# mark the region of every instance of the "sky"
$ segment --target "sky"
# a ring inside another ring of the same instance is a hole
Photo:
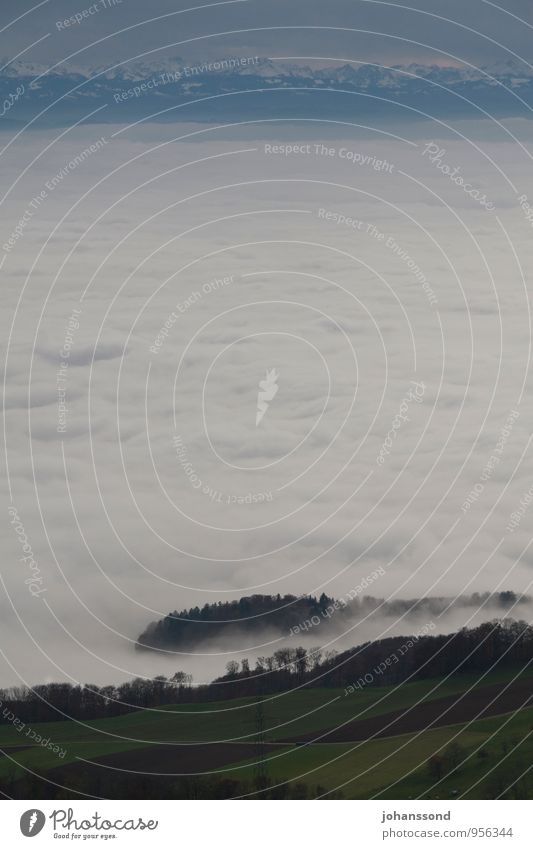
[[[220,672],[228,659],[265,654],[264,645],[211,647],[207,655],[162,657],[134,652],[134,641],[148,623],[182,607],[258,593],[344,595],[380,565],[384,573],[371,589],[379,597],[453,596],[488,591],[531,592],[530,516],[533,509],[530,302],[533,256],[528,202],[533,204],[532,133],[527,119],[418,122],[417,127],[312,121],[266,122],[223,129],[209,124],[87,125],[0,132],[1,329],[4,345],[4,520],[0,525],[2,560],[0,604],[0,685],[62,678],[102,683],[186,669],[200,682]],[[229,3],[140,26],[146,5],[125,0],[61,31],[55,23],[73,12],[72,4],[45,3],[11,27],[2,52],[9,58],[43,37],[23,58],[49,65],[82,50],[69,60],[97,68],[170,43],[199,37],[202,47],[164,48],[186,58],[242,52],[321,59],[330,56],[385,62],[496,62],[517,55],[531,59],[528,4],[433,3],[414,13],[398,3]],[[1,26],[28,7],[4,2]],[[360,639],[391,633],[378,618]],[[149,14],[168,14],[177,4],[157,3]],[[428,13],[456,18],[461,27],[437,20]],[[352,635],[339,634],[336,648],[346,648]],[[352,28],[375,29],[376,37],[354,33]],[[442,631],[458,625],[449,617]]]
[[[0,53],[10,59],[23,50],[25,60],[42,62],[48,65],[62,62],[100,68],[141,55],[156,59],[171,54],[200,60],[226,53],[334,58],[391,63],[456,64],[492,65],[511,60],[531,63],[533,59],[533,10],[528,0],[509,0],[500,4],[484,0],[446,0],[419,0],[409,3],[374,0],[338,0],[325,4],[316,0],[232,0],[216,3],[197,3],[160,0],[148,5],[140,0],[99,0],[95,3],[50,0],[36,4],[25,0],[4,0],[0,13],[0,24],[5,36],[5,45]],[[60,26],[63,20],[92,7],[95,11],[70,27]]]

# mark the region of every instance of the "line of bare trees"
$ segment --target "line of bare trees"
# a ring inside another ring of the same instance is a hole
[[[121,715],[135,709],[148,709],[170,704],[206,702],[287,691],[295,687],[333,687],[344,688],[378,668],[384,670],[380,676],[370,676],[369,686],[381,685],[463,672],[484,671],[499,666],[526,666],[533,663],[533,628],[525,622],[505,619],[485,623],[473,629],[462,629],[453,634],[423,636],[409,640],[412,647],[405,653],[406,637],[402,636],[367,643],[344,652],[324,651],[320,648],[284,647],[267,656],[259,657],[252,668],[247,658],[226,664],[226,673],[209,684],[193,686],[189,673],[179,671],[169,678],[159,675],[152,679],[137,678],[116,686],[76,685],[65,683],[51,683],[28,688],[15,687],[0,692],[0,723],[13,722],[12,715],[25,722],[51,721],[64,718],[89,719]],[[399,662],[392,664],[383,663],[395,653]]]

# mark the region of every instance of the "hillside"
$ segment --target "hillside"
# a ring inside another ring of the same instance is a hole
[[[30,742],[12,726],[0,727],[0,744],[6,756],[0,761],[1,789],[17,798],[71,798],[93,796],[108,798],[225,798],[257,793],[257,763],[261,762],[265,786],[260,792],[276,798],[313,798],[324,797],[445,798],[464,794],[467,798],[526,797],[533,789],[528,775],[516,782],[523,764],[531,763],[533,744],[531,740],[533,677],[530,670],[510,669],[483,675],[456,675],[396,686],[370,688],[347,696],[340,690],[299,690],[260,701],[264,743],[258,744],[258,701],[243,699],[187,706],[173,705],[130,713],[122,717],[86,723],[67,721],[32,726],[32,735],[40,735],[45,743]],[[479,713],[479,702],[489,703],[495,693],[501,696],[492,709]],[[59,746],[64,754],[60,759],[44,745],[48,740]],[[388,727],[392,716],[401,717],[402,726]],[[454,706],[455,714],[448,717],[442,705]],[[336,732],[334,738],[323,736],[327,730]],[[437,721],[428,727],[428,713]],[[500,764],[504,750],[511,756]]]

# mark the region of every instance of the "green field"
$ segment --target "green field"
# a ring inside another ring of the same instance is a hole
[[[476,685],[475,675],[458,675],[447,680],[435,679],[392,687],[370,687],[345,697],[343,690],[309,689],[263,698],[264,740],[269,744],[264,763],[271,783],[304,783],[325,794],[339,792],[346,798],[454,798],[464,796],[469,798],[533,797],[533,781],[528,768],[533,762],[533,708],[469,722],[374,739],[333,743],[320,742],[320,732],[355,719],[366,719],[463,692]],[[66,721],[31,725],[32,734],[39,734],[66,751],[64,758],[31,742],[25,735],[29,725],[19,733],[13,726],[0,726],[0,783],[11,784],[28,770],[44,778],[48,771],[84,760],[94,761],[106,755],[118,757],[134,750],[141,754],[166,749],[167,755],[171,744],[201,742],[230,742],[236,753],[225,766],[200,772],[254,782],[254,759],[243,758],[243,743],[254,744],[257,732],[257,701],[244,699],[196,705],[169,705],[161,709],[138,710],[117,718],[87,722]],[[515,673],[508,671],[484,677],[479,686],[510,680]],[[451,743],[456,749],[447,751],[441,775],[437,763],[430,774],[428,759],[444,752]],[[310,735],[309,742],[295,744],[292,739],[305,734]],[[180,773],[179,758],[176,754],[175,773]],[[524,777],[513,783],[524,771]]]
[[[454,798],[494,798],[507,788],[524,770],[528,770],[533,763],[533,709],[526,709],[515,715],[481,720],[467,726],[449,726],[412,735],[402,735],[385,739],[350,744],[323,744],[282,750],[279,755],[268,758],[269,775],[274,782],[284,780],[319,785],[329,792],[340,790],[345,798],[388,798],[392,799],[415,798],[437,799]],[[453,774],[438,781],[430,778],[426,761],[436,752],[444,750],[452,741],[464,750],[460,759],[465,762]],[[527,777],[508,791],[507,798],[531,798],[533,794],[533,775],[528,782]],[[239,769],[229,774],[233,777],[252,778],[253,768],[241,764]],[[478,750],[484,752],[481,759],[477,754]]]

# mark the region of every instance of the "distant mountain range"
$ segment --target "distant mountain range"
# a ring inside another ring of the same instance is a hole
[[[387,67],[372,64],[343,63],[314,68],[253,57],[225,58],[192,65],[178,58],[154,62],[138,61],[105,70],[72,66],[45,67],[34,63],[0,61],[0,98],[2,103],[22,87],[24,91],[0,118],[0,128],[22,125],[42,112],[33,126],[65,123],[85,119],[91,121],[121,123],[144,118],[157,121],[251,120],[259,118],[316,117],[355,120],[362,115],[395,120],[421,119],[427,116],[482,117],[487,112],[498,117],[531,115],[533,107],[533,69],[516,62],[481,69],[414,65]]]

